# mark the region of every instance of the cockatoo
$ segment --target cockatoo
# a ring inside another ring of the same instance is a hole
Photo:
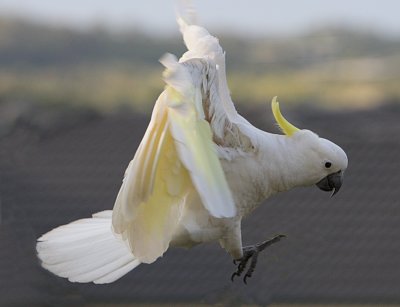
[[[128,166],[113,209],[97,213],[90,218],[81,219],[54,229],[40,237],[37,244],[38,255],[44,268],[73,282],[93,282],[99,284],[114,282],[142,263],[152,263],[164,254],[169,247],[189,247],[205,242],[218,241],[237,263],[237,268],[232,277],[241,276],[250,260],[250,264],[244,276],[244,281],[251,276],[255,268],[258,254],[268,246],[280,240],[284,235],[278,235],[261,243],[246,247],[242,247],[241,221],[261,203],[274,194],[290,190],[294,187],[316,185],[324,191],[339,192],[348,162],[345,152],[337,145],[308,130],[296,128],[283,117],[276,96],[272,101],[272,112],[284,135],[278,135],[259,130],[238,114],[231,99],[225,73],[225,54],[217,38],[211,35],[205,28],[178,17],[178,24],[188,51],[178,60],[173,55],[167,54],[159,61],[165,66],[164,77],[166,85],[155,104],[149,125],[133,159]]]

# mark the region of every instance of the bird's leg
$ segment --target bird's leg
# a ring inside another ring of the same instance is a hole
[[[280,241],[281,239],[287,237],[284,235],[277,235],[270,239],[254,245],[243,247],[243,257],[234,261],[235,266],[238,262],[237,270],[232,274],[231,279],[233,281],[235,276],[241,276],[241,275],[245,269],[248,262],[251,259],[250,265],[243,279],[244,283],[247,284],[247,278],[250,278],[255,269],[257,262],[258,254],[262,251],[267,247],[271,245]]]

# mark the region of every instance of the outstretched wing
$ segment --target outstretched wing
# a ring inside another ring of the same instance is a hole
[[[136,258],[142,262],[147,263],[153,262],[166,251],[178,224],[183,209],[183,205],[188,192],[195,189],[199,195],[205,208],[216,218],[233,217],[236,213],[236,208],[217,155],[212,132],[203,110],[203,87],[193,80],[192,75],[196,76],[195,70],[190,71],[190,66],[180,63],[170,55],[161,60],[167,68],[164,76],[167,86],[156,103],[149,126],[134,158],[128,167],[114,207],[113,218],[113,225],[114,231],[128,241],[131,249]]]
[[[166,69],[163,76],[167,86],[156,102],[149,126],[133,160],[128,167],[114,207],[113,216],[113,230],[128,241],[135,258],[144,263],[152,263],[166,251],[179,223],[184,207],[185,198],[192,191],[197,191],[204,206],[212,216],[219,218],[235,217],[236,208],[216,151],[218,146],[234,148],[240,147],[244,151],[252,146],[250,140],[240,129],[250,124],[236,112],[230,97],[225,74],[225,55],[216,38],[212,36],[202,27],[187,24],[182,19],[178,19],[188,50],[179,61],[172,55],[165,55],[161,60]]]
[[[203,106],[203,98],[204,90],[194,79],[189,69],[190,67],[180,63],[171,55],[166,55],[160,60],[167,68],[164,78],[168,86],[167,89],[169,99],[168,103],[169,105],[168,110],[170,130],[174,140],[180,160],[189,172],[193,183],[206,209],[215,217],[233,217],[236,213],[236,208],[223,171],[215,149],[215,145],[212,139],[212,132],[210,126],[205,117]]]
[[[255,129],[250,123],[237,112],[231,98],[226,78],[225,59],[225,53],[219,43],[218,39],[210,34],[206,29],[195,24],[191,24],[178,16],[178,23],[186,46],[189,50],[180,58],[180,62],[189,67],[193,80],[203,86],[203,106],[207,120],[209,121],[213,134],[214,141],[219,145],[226,148],[237,149],[246,152],[252,149],[254,140],[251,140]]]
[[[169,127],[168,110],[168,92],[164,91],[160,96],[155,105],[151,121],[143,139],[133,159],[126,170],[124,179],[116,200],[113,211],[112,224],[115,233],[120,234],[129,244],[131,250],[135,257],[144,263],[151,263],[163,254],[167,249],[178,224],[181,213],[186,192],[191,184],[190,177],[187,170],[183,166],[177,152],[175,144]]]
[[[237,112],[231,99],[226,79],[225,60],[225,53],[219,43],[218,39],[210,34],[205,28],[194,24],[189,24],[182,18],[178,16],[178,22],[186,47],[187,45],[188,51],[181,57],[180,62],[185,62],[192,59],[202,59],[208,62],[212,67],[216,69],[216,79],[214,83],[215,94],[219,97],[215,97],[212,108],[216,116],[225,117],[226,120],[232,123],[236,123],[242,121],[241,117]]]

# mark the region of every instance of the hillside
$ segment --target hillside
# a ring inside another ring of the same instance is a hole
[[[179,55],[185,50],[180,37],[155,38],[138,31],[111,33],[101,28],[80,32],[62,28],[53,28],[24,21],[1,19],[0,24],[0,103],[6,101],[27,101],[36,103],[86,105],[102,110],[110,110],[122,105],[148,111],[163,86],[160,76],[163,69],[157,60],[167,51]],[[328,106],[364,107],[400,99],[400,90],[397,85],[400,77],[400,38],[385,38],[373,33],[339,28],[315,29],[299,37],[265,37],[248,39],[231,35],[218,35],[227,55],[229,80],[234,98],[240,103],[261,104],[276,94],[286,103],[300,103],[305,102]]]

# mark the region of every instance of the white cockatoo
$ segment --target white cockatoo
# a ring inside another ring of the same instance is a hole
[[[38,239],[37,250],[42,266],[46,269],[73,282],[111,283],[129,272],[141,263],[152,263],[164,254],[169,247],[189,247],[204,242],[217,241],[239,263],[236,271],[231,277],[240,276],[245,269],[247,261],[252,260],[244,279],[250,277],[255,267],[258,253],[266,247],[280,240],[284,235],[278,235],[267,241],[247,247],[242,247],[241,220],[271,195],[297,187],[316,184],[323,190],[337,192],[340,188],[348,162],[346,154],[340,147],[308,130],[301,130],[289,123],[282,115],[276,97],[272,101],[272,112],[284,135],[278,135],[259,130],[238,114],[231,99],[227,84],[225,68],[225,54],[217,39],[204,28],[178,17],[178,23],[188,50],[178,61],[173,55],[167,54],[160,61],[165,67],[164,78],[166,86],[156,102],[148,128],[134,157],[127,169],[113,209],[97,213],[90,218],[78,220],[50,231]]]

